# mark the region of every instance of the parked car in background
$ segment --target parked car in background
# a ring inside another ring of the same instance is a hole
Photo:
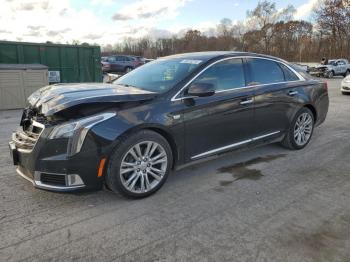
[[[294,66],[293,67],[299,70],[303,71],[307,73],[309,73],[309,66],[295,63],[290,65]]]
[[[350,94],[350,75],[348,75],[348,76],[344,78],[341,84],[341,90],[342,94],[347,95],[345,94]]]
[[[129,197],[138,198],[149,196],[162,187],[172,168],[232,150],[269,143],[280,142],[286,147],[295,150],[303,149],[310,141],[315,127],[321,124],[326,118],[329,103],[327,83],[314,79],[304,72],[296,70],[286,61],[273,57],[251,53],[233,52],[204,52],[178,55],[162,58],[147,64],[119,78],[112,84],[88,84],[84,83],[47,86],[29,96],[29,107],[24,110],[21,122],[21,129],[13,133],[10,148],[18,173],[33,183],[35,187],[56,191],[72,191],[82,189],[100,189],[105,183],[109,189]]]
[[[310,74],[315,76],[331,78],[335,76],[343,76],[345,77],[350,74],[350,65],[347,59],[336,59],[332,60],[329,60],[327,65],[319,65],[315,67],[310,68]]]
[[[103,73],[113,73],[111,72],[118,73],[127,73],[140,66],[146,63],[145,62],[142,57],[140,57],[125,55],[115,55],[113,56],[109,56],[106,60],[101,62],[102,64],[102,69]]]

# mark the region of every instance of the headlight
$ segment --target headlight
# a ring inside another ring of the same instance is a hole
[[[79,152],[80,152],[82,146],[86,136],[88,132],[93,126],[97,124],[113,117],[117,114],[116,113],[108,112],[80,119],[79,120],[56,126],[52,131],[49,136],[50,139],[67,138],[69,139],[68,144],[67,155],[71,156]]]

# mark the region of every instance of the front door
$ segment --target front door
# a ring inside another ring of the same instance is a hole
[[[254,128],[253,97],[252,89],[246,87],[245,77],[243,63],[242,59],[234,58],[219,62],[211,66],[195,79],[192,83],[200,82],[213,84],[216,91],[214,95],[207,97],[193,97],[182,99],[185,106],[184,114],[185,132],[186,156],[186,160],[193,160],[219,153],[247,144],[251,137],[252,129]]]

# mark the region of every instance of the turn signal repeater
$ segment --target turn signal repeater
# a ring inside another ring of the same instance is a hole
[[[106,160],[106,158],[102,158],[100,161],[99,167],[98,170],[98,177],[102,177],[103,176],[103,172]]]

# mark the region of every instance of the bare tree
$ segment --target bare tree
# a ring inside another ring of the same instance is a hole
[[[247,19],[243,22],[234,23],[228,18],[222,19],[216,28],[209,35],[196,30],[190,30],[184,33],[182,37],[176,36],[170,38],[150,39],[146,38],[138,39],[128,38],[113,46],[107,45],[104,49],[104,54],[108,55],[112,53],[142,55],[152,58],[178,53],[211,50],[238,50],[270,54],[292,61],[318,61],[322,56],[333,57],[345,57],[350,58],[350,0],[323,0],[314,11],[314,24],[301,20],[297,21],[293,20],[295,9],[292,5],[277,11],[275,3],[266,0],[261,2],[252,10],[247,12]]]

